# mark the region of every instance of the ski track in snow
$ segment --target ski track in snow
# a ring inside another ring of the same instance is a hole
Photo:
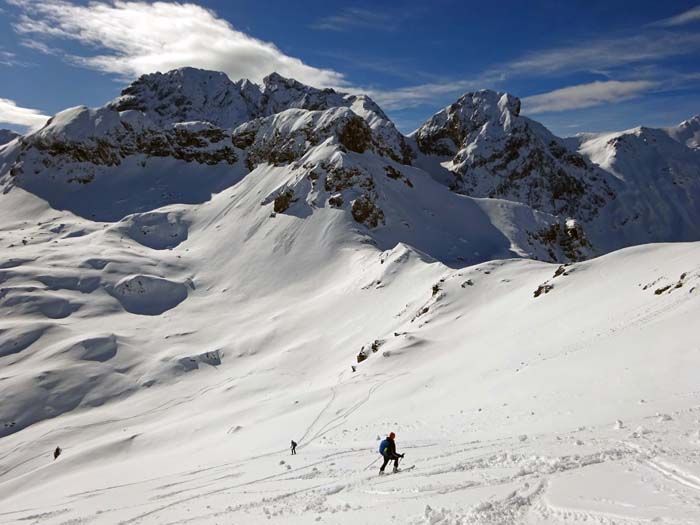
[[[362,500],[362,493],[371,498],[368,507],[392,505],[400,510],[403,502],[413,502],[419,495],[422,500],[455,501],[456,496],[485,490],[493,494],[495,490],[501,494],[484,497],[471,506],[446,507],[428,503],[422,515],[406,516],[406,523],[447,524],[492,523],[496,524],[565,523],[637,524],[659,522],[653,518],[632,518],[619,513],[570,508],[548,501],[548,489],[559,477],[604,464],[616,464],[641,476],[656,474],[674,486],[664,488],[664,492],[682,495],[688,505],[697,504],[700,499],[700,476],[659,457],[653,443],[645,444],[616,439],[609,430],[610,437],[594,439],[591,453],[568,456],[536,456],[537,450],[550,448],[558,443],[547,443],[553,436],[538,436],[535,445],[522,443],[516,438],[450,444],[450,452],[438,452],[440,443],[405,448],[416,463],[415,470],[379,477],[356,468],[370,453],[366,448],[342,450],[313,459],[295,457],[289,461],[302,461],[303,465],[271,475],[235,482],[255,469],[255,464],[263,456],[229,465],[219,465],[169,476],[178,480],[151,487],[158,477],[136,483],[155,493],[148,499],[157,505],[142,512],[137,509],[150,507],[152,503],[106,509],[99,517],[107,520],[111,514],[134,513],[132,517],[117,521],[122,524],[147,523],[157,516],[157,523],[196,523],[221,519],[252,523],[260,519],[277,519],[287,523],[311,515],[321,516],[323,522],[335,523],[334,516],[363,513],[365,506],[347,502]],[[70,504],[95,495],[106,496],[131,485],[116,485],[76,494],[59,509],[39,513],[29,509],[10,513],[0,512],[0,522],[26,522],[89,523],[99,516],[78,516],[63,522],[62,517],[71,511]],[[217,496],[230,501],[243,494],[251,500],[212,511],[213,503],[222,504]],[[171,512],[183,513],[198,508],[194,515],[167,519]],[[336,466],[347,460],[346,466],[337,470],[324,468],[331,459]],[[692,520],[663,519],[663,523],[690,524]],[[673,417],[697,417],[700,411],[692,410]],[[664,423],[658,421],[649,435],[662,432]],[[289,488],[305,479],[310,482],[294,490]],[[587,428],[587,432],[604,433],[603,429]],[[455,481],[455,474],[462,474],[462,481]],[[280,452],[272,457],[289,457]],[[178,484],[187,486],[173,491]]]

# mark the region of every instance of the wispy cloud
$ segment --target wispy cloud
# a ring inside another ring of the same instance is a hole
[[[258,82],[266,75],[274,71],[315,86],[341,86],[347,84],[343,75],[333,70],[317,68],[285,54],[273,44],[252,37],[236,29],[214,12],[192,3],[177,3],[116,0],[112,2],[96,1],[83,5],[63,0],[7,0],[22,11],[14,27],[17,32],[28,37],[24,43],[44,52],[52,48],[67,60],[75,64],[128,78],[155,71],[163,71],[184,66],[192,66],[223,71],[234,79],[245,78]],[[59,50],[56,45],[61,40],[77,41],[85,46],[85,53],[78,55]],[[45,45],[50,39],[52,46]]]
[[[444,97],[461,95],[467,91],[481,88],[485,85],[478,80],[462,80],[460,81],[448,81],[440,83],[429,83],[412,86],[390,90],[374,89],[365,89],[364,92],[368,94],[381,106],[387,110],[391,110],[413,108],[429,104],[434,105],[436,100]]]
[[[21,60],[17,57],[16,53],[12,52],[2,49],[0,49],[0,65],[4,66],[13,67],[17,66],[24,67],[30,66],[27,62]]]
[[[562,88],[546,93],[530,96],[523,99],[523,113],[533,114],[590,107],[607,103],[623,101],[636,97],[654,88],[657,84],[651,81],[642,80],[638,81],[599,81]]]
[[[23,39],[20,41],[20,45],[26,48],[34,50],[46,55],[56,55],[60,51],[52,47],[42,41],[29,39]]]
[[[16,56],[14,53],[2,50],[0,50],[0,65],[13,66],[16,62]]]
[[[376,9],[350,8],[345,8],[336,14],[320,18],[310,25],[314,29],[343,32],[361,29],[371,29],[387,31],[394,31],[398,29],[400,21],[404,15],[397,13],[382,12]]]
[[[32,129],[37,129],[41,127],[45,124],[49,117],[42,114],[39,110],[18,106],[13,100],[0,98],[0,123],[4,123],[12,125],[16,125]]]
[[[593,104],[594,98],[584,100],[583,93],[601,97],[597,104],[622,100],[624,89],[630,89],[634,86],[650,85],[659,82],[658,68],[653,66],[668,57],[696,54],[700,52],[700,34],[662,31],[657,30],[626,37],[599,39],[580,44],[552,48],[529,53],[514,60],[495,65],[466,79],[454,79],[436,83],[429,83],[390,90],[376,90],[371,92],[388,110],[412,107],[435,103],[436,98],[459,95],[468,90],[483,88],[501,88],[508,80],[538,76],[561,76],[578,72],[587,72],[612,77],[609,82],[592,83],[578,90],[579,103]],[[686,80],[675,74],[663,74],[664,86],[671,88]],[[567,96],[573,104],[574,93],[565,92],[559,96]],[[609,97],[616,93],[615,97],[606,100],[605,84]],[[638,74],[646,68],[648,74]]]
[[[693,54],[700,50],[700,34],[692,33],[655,32],[651,34],[645,34],[613,39],[601,39],[581,44],[533,52],[497,68],[510,75],[552,74],[579,71],[600,71],[645,61],[658,60],[670,57]]]
[[[677,15],[656,22],[651,26],[664,27],[674,27],[688,24],[700,21],[700,6],[697,6]]]

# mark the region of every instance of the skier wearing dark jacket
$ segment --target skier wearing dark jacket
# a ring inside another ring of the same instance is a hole
[[[380,469],[380,474],[383,474],[385,468],[389,462],[393,460],[394,462],[393,472],[398,472],[398,465],[399,459],[404,457],[404,454],[396,454],[396,445],[394,440],[395,436],[395,432],[391,432],[387,438],[381,442],[379,450],[384,459],[384,461]]]

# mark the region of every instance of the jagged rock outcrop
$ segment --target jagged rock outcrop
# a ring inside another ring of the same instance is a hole
[[[42,170],[55,169],[66,182],[86,184],[91,182],[103,167],[118,167],[125,158],[139,155],[145,157],[167,157],[188,162],[210,165],[221,163],[233,164],[238,160],[229,134],[207,122],[184,122],[161,127],[157,127],[138,113],[131,111],[120,113],[108,107],[94,110],[82,106],[61,112],[51,119],[40,131],[20,139],[21,146],[20,151],[10,171],[15,184],[21,184],[22,177],[26,174],[40,175]]]
[[[616,196],[604,174],[579,154],[568,149],[564,143],[539,124],[520,115],[520,100],[508,94],[485,90],[466,94],[454,103],[435,115],[418,129],[413,136],[422,154],[450,157],[448,168],[453,174],[452,190],[476,197],[502,198],[525,203],[538,210],[588,221],[596,216],[600,208]]]
[[[314,111],[291,109],[263,118],[256,119],[241,125],[233,131],[233,144],[246,152],[246,164],[251,170],[262,163],[281,165],[296,161],[312,148],[329,139],[343,151],[359,153],[371,151],[379,155],[395,157],[386,153],[391,150],[391,145],[384,142],[384,135],[370,128],[366,121],[347,107],[337,107],[322,111]]]
[[[188,68],[142,76],[122,91],[121,95],[101,108],[76,107],[56,114],[42,129],[10,140],[0,151],[0,185],[6,193],[17,185],[47,200],[51,205],[95,220],[118,221],[131,214],[147,212],[174,203],[199,204],[255,171],[255,176],[276,178],[255,200],[270,207],[268,217],[280,214],[304,218],[321,208],[334,209],[333,217],[353,221],[378,244],[407,240],[457,264],[485,254],[514,255],[561,261],[573,261],[642,242],[700,239],[700,151],[697,147],[700,123],[698,116],[666,130],[641,129],[560,140],[537,122],[520,115],[520,101],[511,95],[487,90],[468,93],[430,119],[409,138],[401,134],[380,107],[367,96],[311,87],[273,73],[257,85],[246,80],[232,81],[223,73]],[[481,229],[478,249],[471,249],[459,236],[473,228]],[[437,246],[440,237],[451,246]]]
[[[579,223],[571,218],[563,223],[554,223],[545,228],[533,232],[529,232],[530,241],[540,246],[544,246],[551,262],[566,260],[574,262],[585,260],[594,254],[591,243],[588,239],[584,230]]]

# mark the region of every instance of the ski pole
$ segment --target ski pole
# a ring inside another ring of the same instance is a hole
[[[373,465],[379,460],[379,457],[373,461],[366,467],[362,470],[366,470],[368,469]]]

